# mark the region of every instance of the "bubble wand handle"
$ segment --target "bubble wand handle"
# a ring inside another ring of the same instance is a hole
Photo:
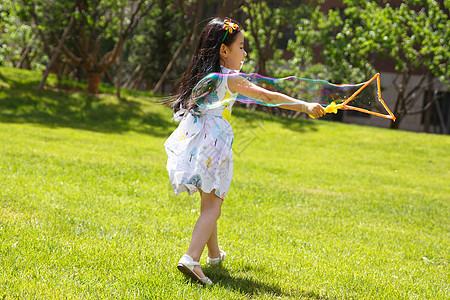
[[[333,113],[337,114],[338,109],[340,109],[344,108],[344,104],[343,103],[339,104],[337,104],[333,101],[332,103],[328,105],[325,109],[325,113]],[[316,117],[309,115],[310,117],[314,119]]]

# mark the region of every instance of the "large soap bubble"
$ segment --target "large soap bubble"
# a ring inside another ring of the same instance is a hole
[[[220,106],[225,105],[230,101],[230,97],[226,97],[219,101],[216,91],[220,83],[227,77],[240,76],[246,79],[246,86],[251,89],[253,85],[259,86],[271,91],[279,92],[299,100],[318,103],[326,107],[325,113],[337,113],[338,109],[352,110],[390,119],[395,120],[395,116],[391,112],[382,99],[381,95],[379,73],[372,77],[369,81],[357,84],[333,84],[324,80],[319,80],[300,78],[294,76],[277,79],[262,76],[258,74],[249,74],[239,73],[229,74],[211,73],[204,77],[195,87],[192,92],[192,96],[197,105],[206,108],[216,108]],[[257,97],[250,98],[240,94],[236,98],[237,101],[245,103],[254,103],[269,106],[282,106],[291,105],[294,103],[271,103]]]

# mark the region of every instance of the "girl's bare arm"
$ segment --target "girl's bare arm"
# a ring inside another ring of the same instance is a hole
[[[228,77],[228,86],[231,92],[236,92],[250,98],[258,100],[266,104],[286,104],[277,106],[279,107],[300,112],[304,112],[315,118],[320,117],[325,113],[324,109],[319,103],[310,103],[293,98],[281,93],[267,90],[250,82],[241,76],[237,75],[233,75]]]

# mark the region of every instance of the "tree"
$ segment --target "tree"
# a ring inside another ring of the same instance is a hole
[[[168,0],[156,0],[154,5],[145,18],[143,18],[136,29],[133,34],[133,38],[126,40],[123,46],[123,58],[122,65],[124,82],[122,86],[126,88],[144,89],[151,90],[163,73],[183,38],[184,33],[187,29],[182,26],[181,22],[174,21],[183,19],[178,3]],[[117,84],[119,75],[120,66],[112,65],[108,73],[117,80],[109,79]],[[176,63],[173,63],[170,70],[172,72],[167,74],[167,78],[172,79],[174,69],[178,71]]]
[[[166,62],[165,67],[162,71],[158,81],[153,89],[153,93],[158,92],[166,81],[169,75],[173,70],[174,66],[178,63],[178,71],[183,73],[187,65],[197,42],[198,35],[202,29],[201,25],[202,21],[212,16],[204,12],[209,12],[216,6],[216,15],[223,17],[233,17],[241,11],[241,6],[246,0],[231,0],[219,1],[197,0],[177,0],[174,5],[173,1],[167,1],[173,5],[166,5],[172,8],[175,17],[180,22],[173,22],[173,19],[163,27],[173,29],[165,32],[166,38],[162,44],[174,48],[167,53],[171,54],[170,60]],[[178,39],[172,39],[177,35],[173,33],[178,33]],[[158,63],[162,63],[166,60],[159,60]],[[168,39],[172,41],[170,44],[167,43]]]
[[[285,68],[287,64],[283,57],[286,47],[283,43],[282,39],[284,34],[294,27],[292,21],[294,16],[300,16],[305,17],[309,15],[312,10],[312,1],[291,0],[277,1],[263,1],[251,0],[241,8],[246,17],[244,33],[249,45],[249,60],[244,66],[243,71],[249,73],[255,72],[263,76],[282,77],[293,75],[290,71]],[[274,107],[259,107],[253,104],[247,104],[246,107],[253,109],[262,109],[271,113],[278,114],[293,114],[289,111]]]
[[[317,9],[309,19],[302,18],[296,32],[296,40],[290,43],[289,47],[294,53],[295,57],[294,62],[299,73],[316,74],[325,79],[339,83],[357,81],[362,81],[375,73],[373,66],[376,58],[391,58],[395,63],[395,69],[398,73],[398,79],[394,83],[398,92],[393,112],[398,119],[390,125],[397,129],[403,117],[412,112],[411,107],[417,99],[413,95],[421,88],[426,88],[434,77],[449,85],[450,71],[448,66],[450,37],[450,25],[445,9],[449,10],[450,2],[446,0],[445,5],[432,0],[411,1],[405,1],[397,7],[393,7],[388,3],[379,5],[377,1],[351,1],[345,0],[346,7],[341,10],[336,9],[324,14]],[[412,74],[418,71],[423,74],[417,84],[407,90]]]
[[[278,43],[294,14],[295,11],[297,15],[304,11],[302,8],[307,7],[300,2],[287,0],[281,1],[281,5],[271,5],[266,1],[250,0],[248,4],[242,7],[243,12],[247,15],[246,24],[246,29],[245,34],[249,44],[251,51],[252,62],[255,72],[264,75],[268,75],[267,63],[275,57],[280,59],[282,50],[277,51]]]
[[[180,55],[182,50],[188,45],[195,45],[198,31],[199,31],[199,27],[200,19],[202,18],[205,7],[205,0],[201,0],[191,1],[190,5],[183,0],[178,0],[178,6],[180,10],[182,18],[182,26],[184,30],[184,36],[173,55],[153,90],[153,93],[157,93],[160,88],[166,77],[172,68],[176,61]],[[186,21],[188,20],[192,20],[192,23]]]
[[[22,68],[35,69],[41,69],[45,66],[42,65],[43,62],[35,58],[40,58],[44,55],[41,50],[40,42],[37,38],[38,36],[34,31],[33,26],[29,23],[30,19],[26,16],[22,14],[22,10],[20,4],[14,1],[8,0],[3,0],[0,4],[0,65]]]
[[[141,21],[153,7],[156,2],[143,0],[129,1],[97,0],[56,1],[50,0],[31,3],[36,7],[38,17],[46,33],[56,44],[60,41],[60,37],[71,16],[75,17],[72,32],[62,44],[62,50],[66,57],[67,61],[76,67],[80,67],[86,71],[88,85],[88,93],[97,94],[102,74],[106,72],[108,68],[114,64],[123,44],[133,33]],[[125,16],[122,30],[120,24],[120,17],[122,10]],[[45,14],[46,11],[52,11],[52,14]]]
[[[62,47],[67,36],[72,28],[74,21],[74,16],[71,16],[69,23],[63,33],[54,52],[51,57],[49,64],[48,64],[42,79],[36,90],[38,92],[42,89],[48,76],[50,72],[60,53]]]

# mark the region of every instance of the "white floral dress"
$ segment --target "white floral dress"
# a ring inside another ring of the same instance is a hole
[[[184,115],[179,125],[166,141],[164,145],[168,156],[167,169],[172,187],[176,195],[185,191],[191,195],[200,189],[204,192],[208,193],[214,190],[217,196],[224,199],[230,187],[233,170],[233,155],[232,151],[233,131],[229,122],[231,114],[231,110],[237,95],[229,90],[226,75],[215,91],[219,100],[230,99],[225,105],[212,109],[197,107],[189,112],[183,111]],[[222,73],[227,74],[234,71],[221,67]]]

